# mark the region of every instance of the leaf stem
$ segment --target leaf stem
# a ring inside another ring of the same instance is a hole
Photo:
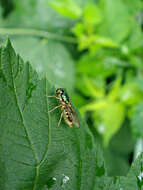
[[[33,29],[17,28],[0,28],[0,34],[3,35],[30,35],[40,37],[47,38],[55,40],[64,41],[62,42],[72,43],[76,44],[77,42],[76,38],[68,36],[63,36],[52,33],[46,31]]]

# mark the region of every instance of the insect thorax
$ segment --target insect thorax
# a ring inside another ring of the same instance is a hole
[[[65,93],[61,95],[61,99],[67,104],[69,103],[69,98],[67,94]]]

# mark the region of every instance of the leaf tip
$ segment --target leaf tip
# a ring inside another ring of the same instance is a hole
[[[12,47],[11,42],[9,37],[7,37],[6,42],[6,47]]]

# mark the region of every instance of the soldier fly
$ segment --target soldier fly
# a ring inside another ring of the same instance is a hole
[[[76,127],[80,128],[79,127],[79,123],[75,112],[70,101],[69,97],[63,88],[58,88],[56,91],[56,95],[58,96],[47,96],[49,97],[58,99],[59,103],[61,104],[55,107],[51,110],[48,112],[51,112],[58,108],[61,108],[61,115],[58,123],[58,127],[59,127],[62,119],[63,117],[65,121],[70,128],[72,128],[73,123]]]

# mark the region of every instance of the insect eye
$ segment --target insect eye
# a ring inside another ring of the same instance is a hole
[[[64,89],[62,88],[58,88],[56,91],[57,95],[63,95],[64,93]]]
[[[61,92],[60,88],[59,90],[58,88],[56,91],[57,94],[60,94]]]
[[[62,94],[64,93],[64,89],[61,88],[60,91],[61,95]]]

